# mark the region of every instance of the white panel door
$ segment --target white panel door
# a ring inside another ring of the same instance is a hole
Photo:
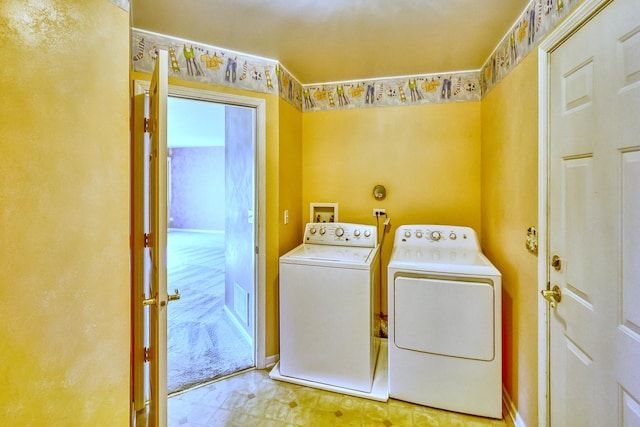
[[[131,259],[132,277],[132,311],[133,327],[132,331],[133,381],[133,403],[136,416],[146,420],[146,403],[149,399],[150,391],[150,381],[148,360],[149,336],[149,307],[144,305],[145,296],[152,295],[150,279],[151,275],[151,262],[150,251],[145,246],[145,237],[149,232],[149,170],[150,140],[144,126],[143,118],[148,117],[148,101],[146,93],[139,93],[134,96],[134,114],[135,122],[134,135],[131,153],[132,173],[131,200],[132,206],[131,229],[131,247],[132,255]]]
[[[640,426],[640,2],[636,0],[614,0],[551,53],[549,63],[549,255],[560,257],[554,268],[549,260],[549,286],[559,285],[562,300],[550,310],[550,418],[552,426]]]
[[[151,289],[152,295],[148,302],[150,309],[150,374],[151,378],[150,425],[161,427],[167,426],[167,305],[169,297],[167,293],[167,125],[168,71],[167,52],[161,50],[157,58],[149,92],[149,131],[151,139],[149,194],[150,221],[151,275]]]

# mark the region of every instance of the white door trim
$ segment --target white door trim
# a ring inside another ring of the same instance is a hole
[[[587,0],[572,13],[539,45],[538,51],[539,57],[538,72],[539,124],[538,131],[539,139],[538,156],[539,160],[538,171],[538,225],[539,229],[538,254],[538,291],[546,289],[549,280],[548,225],[549,209],[548,205],[549,185],[549,88],[549,62],[551,54],[567,39],[613,0]],[[550,352],[549,305],[541,296],[538,300],[538,413],[539,425],[549,427],[550,423],[549,403],[550,395]]]
[[[180,96],[184,98],[202,100],[226,104],[256,108],[256,140],[257,168],[256,172],[257,204],[257,230],[258,250],[256,267],[257,287],[255,294],[255,338],[254,357],[256,368],[263,369],[267,366],[266,361],[266,231],[266,100],[257,98],[172,85],[169,85],[168,95]],[[150,81],[136,80],[134,88],[135,94],[142,94],[149,90]]]

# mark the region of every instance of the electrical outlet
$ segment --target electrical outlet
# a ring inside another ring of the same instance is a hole
[[[386,210],[384,209],[378,208],[374,208],[373,211],[373,215],[374,217],[378,216],[383,216],[386,214]]]
[[[287,225],[289,221],[289,214],[288,210],[284,210],[284,224]]]

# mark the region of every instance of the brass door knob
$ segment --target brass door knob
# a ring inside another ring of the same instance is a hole
[[[171,295],[168,295],[168,301],[180,300],[180,294],[178,289],[175,289],[175,294]]]
[[[541,294],[545,300],[546,300],[550,303],[551,307],[551,308],[555,308],[557,305],[557,303],[561,302],[561,290],[559,286],[555,285],[552,289],[548,290],[543,290],[542,289]]]

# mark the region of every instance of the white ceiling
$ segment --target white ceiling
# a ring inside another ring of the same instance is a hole
[[[133,27],[231,50],[277,60],[304,84],[320,83],[479,69],[524,10],[530,0],[187,0],[131,0]]]

